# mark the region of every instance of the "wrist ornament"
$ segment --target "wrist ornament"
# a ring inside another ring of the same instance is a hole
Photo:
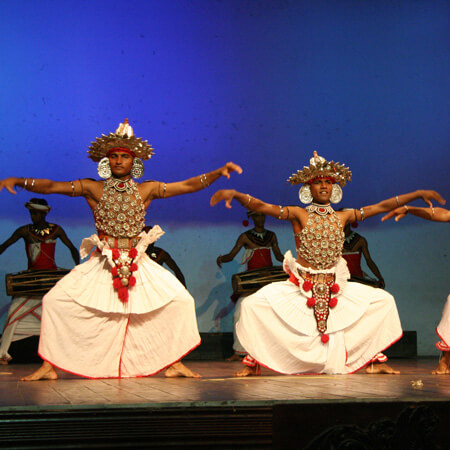
[[[207,179],[207,177],[205,173],[201,175],[200,176],[200,180],[203,188],[208,187],[210,184]]]

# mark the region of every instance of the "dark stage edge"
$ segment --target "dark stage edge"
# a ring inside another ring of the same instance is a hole
[[[17,398],[17,389],[28,396],[22,400],[31,404],[22,405],[2,403],[0,407],[0,447],[27,449],[76,448],[228,448],[320,449],[337,448],[347,441],[360,444],[361,449],[420,449],[447,448],[450,437],[449,422],[450,375],[432,376],[429,371],[437,363],[437,358],[422,360],[393,360],[392,364],[402,370],[402,375],[368,375],[362,374],[338,376],[281,376],[265,370],[262,377],[236,380],[229,377],[233,370],[240,367],[239,363],[189,363],[188,365],[205,374],[204,380],[165,380],[162,376],[130,380],[86,380],[68,376],[56,381],[29,383],[10,380],[11,398]],[[83,397],[74,395],[74,389],[92,388],[93,392],[101,392],[97,386],[127,388],[132,385],[135,393],[148,392],[151,386],[191,397],[195,394],[196,400],[131,403],[97,404],[93,395],[91,404],[45,404],[49,391],[56,390],[83,401]],[[246,395],[260,396],[261,400],[241,400]],[[423,388],[412,388],[412,382],[423,381]],[[301,397],[313,391],[310,399]],[[224,378],[218,378],[216,373],[224,373]],[[219,398],[222,400],[202,400],[206,398]],[[349,398],[332,398],[341,395]]]

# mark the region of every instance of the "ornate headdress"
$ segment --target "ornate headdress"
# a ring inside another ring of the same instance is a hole
[[[342,191],[341,187],[345,186],[347,182],[351,182],[351,172],[348,167],[346,167],[338,162],[331,161],[329,162],[319,155],[314,150],[314,155],[310,160],[310,166],[304,166],[302,170],[297,170],[297,173],[291,175],[291,177],[286,181],[293,185],[302,183],[304,184],[299,191],[299,197],[301,202],[306,203],[310,203],[312,200],[312,196],[310,188],[310,184],[314,179],[321,178],[329,178],[334,182],[332,194],[330,200],[333,203],[338,203],[342,198]]]
[[[304,166],[302,170],[297,170],[297,173],[293,174],[287,181],[291,184],[294,185],[302,183],[308,183],[317,178],[331,178],[343,188],[348,181],[351,182],[351,172],[348,167],[346,167],[338,162],[331,161],[329,162],[322,157],[318,155],[316,151],[314,151],[314,156],[310,160],[310,166]]]
[[[115,150],[130,152],[134,156],[147,161],[154,154],[153,149],[148,143],[148,142],[134,136],[132,127],[129,124],[128,118],[123,121],[114,133],[110,133],[107,136],[103,134],[100,138],[95,138],[97,139],[90,144],[88,152],[89,156],[93,161],[98,162],[104,157],[108,156],[108,152]]]

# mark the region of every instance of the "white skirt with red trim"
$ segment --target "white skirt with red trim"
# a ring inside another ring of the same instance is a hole
[[[307,299],[311,294],[302,289],[303,280],[298,271],[310,270],[298,266],[294,268],[290,251],[286,256],[284,265],[299,280],[299,286],[290,281],[273,283],[264,287],[242,301],[240,319],[236,326],[239,339],[246,351],[262,365],[278,372],[287,374],[306,373],[353,373],[375,359],[379,353],[401,338],[402,332],[400,321],[394,298],[388,292],[365,285],[346,281],[348,272],[345,261],[341,259],[335,270],[336,280],[340,288],[336,307],[330,308],[327,326],[328,342],[323,344],[312,309],[306,305]]]
[[[173,274],[153,261],[146,254],[140,255],[138,269],[134,274],[137,280],[136,285],[130,288],[128,302],[122,303],[112,284],[112,277],[106,255],[97,252],[86,262],[76,267],[53,288],[43,299],[43,309],[39,355],[56,367],[75,374],[91,378],[113,378],[147,376],[157,373],[180,359],[201,343],[195,313],[194,299]]]
[[[444,307],[441,319],[436,331],[441,340],[436,343],[437,348],[442,351],[450,351],[450,295],[449,295],[445,304]]]

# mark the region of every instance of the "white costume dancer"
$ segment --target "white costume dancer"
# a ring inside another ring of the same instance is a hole
[[[141,159],[149,160],[154,151],[147,142],[135,137],[127,119],[114,132],[96,139],[89,148],[89,157],[99,163],[98,172],[105,182],[86,179],[67,182],[13,177],[0,181],[0,190],[4,187],[13,194],[15,186],[46,194],[54,193],[84,197],[92,210],[98,234],[82,242],[81,254],[84,258],[93,247],[97,248],[88,261],[77,266],[44,297],[41,334],[39,353],[45,362],[38,370],[23,379],[27,381],[58,378],[54,366],[79,375],[94,378],[148,376],[168,367],[166,376],[200,377],[178,361],[200,343],[195,313],[194,301],[185,288],[172,274],[150,259],[145,253],[146,247],[163,233],[157,225],[148,233],[142,233],[146,209],[153,200],[195,192],[207,187],[222,176],[229,178],[231,172],[243,172],[240,167],[230,162],[214,171],[175,183],[151,181],[138,184],[131,179],[142,177],[144,169]]]
[[[242,361],[248,366],[236,376],[258,375],[260,365],[285,374],[308,373],[328,373],[341,374],[354,372],[370,363],[374,363],[366,369],[371,373],[399,373],[383,363],[388,359],[381,352],[402,337],[402,330],[394,298],[386,291],[357,283],[347,282],[350,277],[345,260],[341,257],[344,238],[343,228],[346,224],[392,210],[401,205],[420,197],[428,199],[436,194],[432,191],[419,191],[402,195],[362,208],[335,212],[328,202],[338,203],[342,197],[342,187],[351,179],[351,173],[347,167],[333,161],[329,162],[315,153],[309,165],[290,177],[288,181],[292,184],[304,183],[299,192],[300,200],[304,203],[313,203],[304,209],[296,206],[283,207],[270,204],[246,194],[231,190],[217,191],[211,199],[212,207],[223,199],[229,208],[234,198],[245,208],[290,221],[293,228],[298,257],[293,258],[290,252],[286,253],[283,267],[290,276],[288,281],[273,283],[242,300],[237,332],[240,341],[249,355]]]

